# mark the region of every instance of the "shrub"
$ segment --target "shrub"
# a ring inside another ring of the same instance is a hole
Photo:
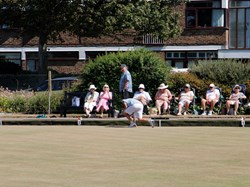
[[[222,85],[233,85],[246,82],[250,79],[250,64],[248,63],[244,63],[240,61],[235,60],[231,60],[227,59],[229,60],[217,60],[199,61],[196,65],[192,66],[190,71],[198,76],[199,78],[212,81],[212,82],[216,82]]]
[[[155,92],[160,83],[165,83],[168,75],[170,71],[170,67],[168,67],[162,58],[155,53],[144,49],[139,50],[125,52],[111,53],[104,56],[100,56],[93,61],[90,61],[84,68],[81,75],[82,81],[82,89],[86,89],[90,84],[94,84],[100,91],[105,83],[109,85],[111,90],[116,94],[115,102],[120,101],[120,96],[118,93],[119,84],[119,80],[121,75],[120,66],[122,63],[127,65],[132,76],[133,84],[133,91],[138,90],[138,85],[141,83],[145,84],[146,89],[152,96]]]
[[[183,88],[186,83],[190,84],[191,87],[195,88],[197,97],[198,96],[202,96],[205,95],[207,89],[207,85],[206,81],[203,80],[198,78],[195,74],[189,73],[171,73],[168,79],[168,83],[170,91],[176,95],[177,95],[180,88]]]
[[[38,113],[47,113],[48,109],[48,93],[46,92],[37,92],[37,93],[21,91],[12,91],[1,88],[0,89],[0,112],[23,113],[37,114]],[[51,111],[55,111],[57,107],[60,103],[60,99],[64,96],[63,95],[62,91],[57,91],[52,93],[51,100]]]

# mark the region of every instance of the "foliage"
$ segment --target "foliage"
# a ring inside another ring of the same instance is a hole
[[[184,0],[166,0],[150,1],[145,0],[139,1],[135,0],[129,1],[123,1],[111,0],[107,1],[93,0],[89,1],[77,0],[6,0],[0,3],[0,9],[5,11],[4,18],[6,23],[10,24],[12,27],[21,28],[24,34],[29,34],[29,38],[35,36],[39,37],[39,58],[41,71],[45,71],[46,45],[49,39],[56,40],[60,39],[60,33],[65,32],[69,32],[79,36],[95,37],[105,35],[112,35],[115,33],[128,30],[136,31],[138,35],[151,34],[165,39],[173,37],[180,33],[179,23],[178,25],[179,16],[174,7],[186,1]]]
[[[197,74],[196,75],[200,78],[205,80],[209,80],[212,82],[216,82],[220,84],[221,85],[233,85],[246,82],[246,81],[250,80],[250,63],[244,63],[240,61],[227,59],[228,60],[214,60],[200,61],[195,65],[191,68],[191,73]]]
[[[186,83],[190,84],[191,87],[195,89],[196,93],[196,96],[201,96],[205,95],[207,88],[208,83],[207,82],[203,80],[198,78],[195,74],[189,73],[171,73],[168,78],[168,83],[170,91],[176,95],[178,94],[180,88],[183,88]]]
[[[90,84],[94,84],[100,92],[104,84],[106,83],[110,86],[110,90],[117,94],[115,100],[119,102],[120,96],[116,93],[118,93],[119,83],[119,79],[121,75],[120,66],[122,63],[127,65],[132,76],[133,82],[133,89],[134,91],[138,90],[138,86],[141,82],[145,85],[146,89],[152,96],[155,92],[160,83],[165,83],[170,70],[170,69],[165,63],[160,56],[155,53],[148,51],[144,49],[138,50],[125,52],[111,53],[104,56],[101,56],[94,60],[89,62],[84,68],[81,75],[82,83],[82,89],[87,89]]]
[[[4,112],[25,113],[35,114],[42,113],[47,113],[48,109],[48,93],[46,92],[37,92],[37,93],[22,91],[12,91],[1,88],[0,91],[0,112]],[[54,92],[52,93],[51,102],[51,111],[56,111],[56,107],[60,105],[60,99],[61,99],[63,95],[61,91],[57,91],[59,92]]]

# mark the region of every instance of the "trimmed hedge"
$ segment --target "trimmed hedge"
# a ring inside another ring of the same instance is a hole
[[[17,91],[15,92],[7,90],[0,89],[0,112],[17,113],[37,114],[42,113],[47,113],[48,111],[48,92],[39,92],[35,93],[31,92]],[[61,91],[57,91],[52,93],[51,100],[51,111],[56,111],[56,109],[60,104],[60,100],[61,100],[63,96],[63,92]]]

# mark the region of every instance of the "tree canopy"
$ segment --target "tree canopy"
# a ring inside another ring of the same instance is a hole
[[[163,39],[171,38],[180,33],[180,28],[178,23],[179,17],[178,11],[175,11],[175,7],[186,0],[159,0],[155,1],[143,0],[62,0],[4,0],[0,2],[1,14],[4,14],[4,18],[3,22],[8,23],[10,26],[22,29],[23,33],[27,33],[31,36],[35,36],[39,37],[39,44],[40,60],[42,64],[46,53],[46,45],[49,40],[56,40],[60,39],[60,33],[67,31],[78,36],[96,37],[104,35],[112,35],[118,32],[124,32],[127,30],[132,30],[136,32],[139,37],[145,34],[151,34],[159,37]]]

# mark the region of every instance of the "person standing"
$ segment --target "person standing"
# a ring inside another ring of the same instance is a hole
[[[122,74],[120,78],[119,85],[119,91],[122,95],[122,98],[125,99],[132,97],[133,90],[132,89],[132,78],[130,72],[128,70],[126,65],[124,64],[121,65],[121,70]]]

